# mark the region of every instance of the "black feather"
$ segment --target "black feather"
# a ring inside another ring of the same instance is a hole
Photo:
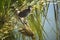
[[[31,6],[29,6],[28,9],[26,9],[22,11],[19,13],[18,14],[19,17],[25,17],[29,14],[31,10],[30,11]]]

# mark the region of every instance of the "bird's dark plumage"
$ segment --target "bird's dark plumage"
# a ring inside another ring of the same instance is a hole
[[[26,9],[18,13],[18,16],[21,17],[25,17],[29,14],[31,10],[30,11],[31,6],[28,6],[28,9]]]
[[[22,13],[21,11],[18,16],[21,17],[26,17],[30,11],[30,9],[26,9],[25,10],[24,9]]]

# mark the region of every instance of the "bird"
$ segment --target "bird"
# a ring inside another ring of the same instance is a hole
[[[25,17],[30,13],[32,6],[30,5],[31,6],[27,6],[29,7],[21,11],[17,8],[13,7],[15,6],[13,5],[9,8],[13,9],[11,10],[15,12],[14,13],[20,17]]]
[[[30,12],[32,7],[30,6],[28,6],[28,8],[23,10],[23,11],[20,12],[18,9],[14,9],[16,10],[16,14],[20,17],[23,18],[27,16]]]
[[[32,6],[28,6],[28,8],[23,10],[24,11],[19,11],[16,7],[15,11],[17,12],[15,12],[16,14],[19,18],[21,22],[21,23],[26,24],[27,24],[26,19],[25,21],[25,17],[27,17],[31,10]]]
[[[11,8],[16,11],[15,12],[14,11],[15,15],[17,15],[20,20],[22,24],[27,24],[25,20],[25,16],[26,18],[30,12],[32,8],[31,4],[30,6],[29,4],[28,8],[21,11],[17,8],[16,9],[13,5]]]

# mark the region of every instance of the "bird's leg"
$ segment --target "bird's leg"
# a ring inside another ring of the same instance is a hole
[[[26,26],[27,24],[27,19],[26,21],[25,17],[23,21]]]
[[[25,26],[28,26],[26,18],[20,18],[21,23]]]
[[[29,27],[29,25],[26,18],[24,18],[24,22],[23,20],[25,26]]]
[[[19,18],[21,23],[24,25],[23,19],[21,18]]]

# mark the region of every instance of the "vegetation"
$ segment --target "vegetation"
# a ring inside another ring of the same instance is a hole
[[[48,7],[49,7],[49,1],[47,5],[47,0],[44,1],[44,0],[0,0],[0,40],[47,40],[45,39],[45,35],[44,34],[46,34],[47,37],[47,35],[43,27],[45,22],[45,19],[48,20],[47,18]],[[15,8],[18,8],[20,11],[22,11],[30,5],[33,7],[29,14],[27,17],[25,17],[25,20],[27,20],[27,25],[26,26],[21,23],[20,19],[18,17],[15,13],[14,11],[13,8],[10,7],[14,5]],[[26,35],[23,33],[22,32],[26,32],[27,31],[28,32],[28,35]],[[44,19],[44,21],[42,25],[42,20],[43,18],[42,17],[46,18]],[[32,33],[33,34],[33,37],[29,35]],[[23,28],[25,28],[26,27],[26,30],[23,30]],[[45,2],[46,4],[43,3]],[[27,26],[27,25],[29,25]],[[22,32],[21,31],[22,30]],[[46,7],[45,7],[46,6]],[[56,19],[55,19],[56,20]],[[30,34],[29,33],[30,33]],[[34,37],[34,38],[33,38]]]

